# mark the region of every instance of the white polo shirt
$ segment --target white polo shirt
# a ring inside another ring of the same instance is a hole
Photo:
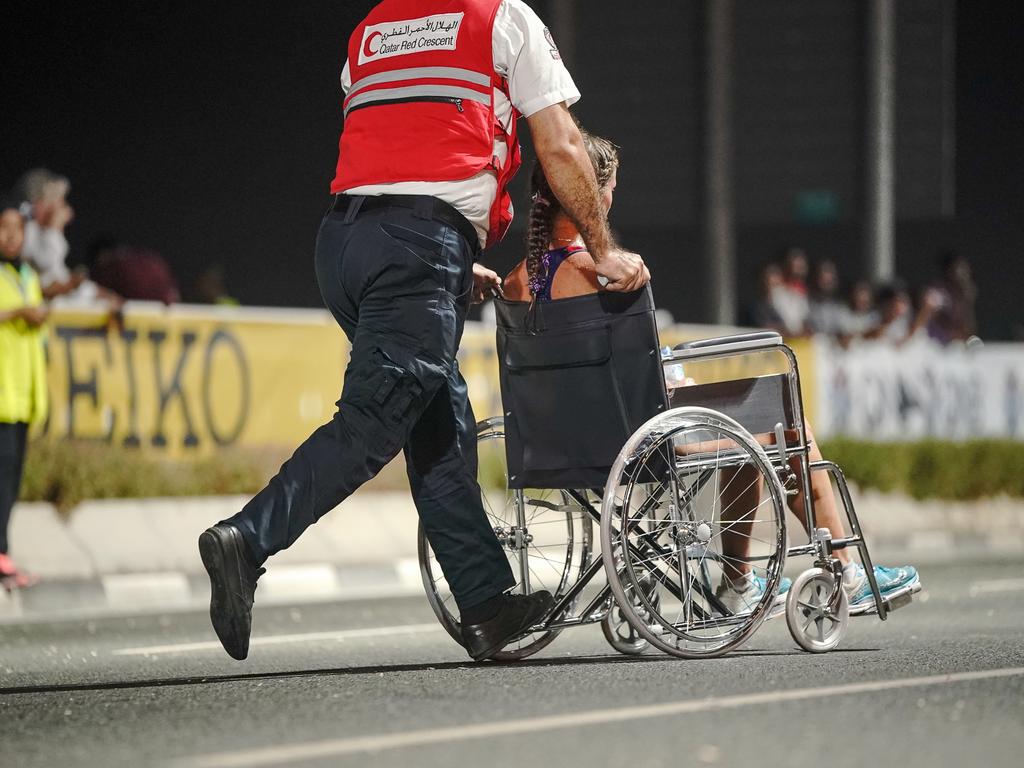
[[[492,47],[495,72],[508,81],[511,104],[502,92],[495,88],[495,109],[497,118],[507,130],[511,127],[512,104],[525,118],[545,108],[563,102],[570,106],[579,100],[580,94],[562,60],[548,30],[532,9],[521,0],[503,0],[497,11],[493,28]],[[483,171],[465,180],[439,182],[413,181],[355,187],[344,193],[364,195],[398,194],[434,196],[451,204],[471,222],[479,235],[481,246],[486,242],[491,208],[497,194],[497,179],[492,171]],[[342,89],[346,94],[351,86],[350,68],[346,61],[341,77]],[[504,142],[495,141],[495,153],[503,162],[507,152]]]

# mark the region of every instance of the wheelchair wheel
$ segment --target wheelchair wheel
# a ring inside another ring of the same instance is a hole
[[[649,647],[649,643],[639,634],[626,617],[616,601],[612,600],[611,608],[601,623],[602,631],[608,643],[617,651],[626,655],[640,655]],[[643,579],[642,588],[650,600],[660,601],[652,579]],[[636,609],[649,619],[648,615],[640,602],[636,600]],[[632,594],[631,584],[627,593]]]
[[[784,492],[775,471],[759,443],[738,423],[711,409],[684,406],[655,416],[630,437],[612,467],[602,504],[601,541],[605,570],[617,605],[630,625],[654,647],[677,657],[697,658],[721,655],[745,641],[768,616],[778,590],[786,553]],[[715,588],[725,576],[735,579],[744,572],[755,577],[761,591],[758,602],[731,610]]]
[[[837,584],[833,574],[820,567],[813,567],[798,576],[791,587],[786,602],[786,618],[791,635],[800,647],[809,652],[820,653],[834,649],[844,636],[849,620],[849,601],[845,590]],[[834,607],[830,604],[838,589],[838,597]]]
[[[493,418],[477,423],[479,478],[485,511],[504,550],[517,581],[513,591],[518,593],[545,590],[551,592],[557,602],[575,582],[581,570],[590,564],[593,556],[592,525],[590,516],[563,491],[534,489],[518,490],[508,488],[504,438],[504,422],[502,418]],[[461,643],[458,609],[421,524],[418,533],[418,549],[421,575],[429,603],[441,624],[456,641]],[[526,658],[548,645],[558,634],[557,630],[529,634],[512,643],[491,658],[498,661],[512,661]]]

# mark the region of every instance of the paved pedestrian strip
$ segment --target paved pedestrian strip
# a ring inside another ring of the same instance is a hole
[[[261,749],[214,753],[185,760],[176,764],[182,768],[241,768],[245,766],[278,765],[362,753],[377,753],[388,750],[565,729],[739,708],[880,692],[901,689],[963,684],[969,682],[1023,676],[1024,666],[1000,669],[787,690],[611,709],[596,709],[551,716],[419,730],[399,733],[330,740]]]

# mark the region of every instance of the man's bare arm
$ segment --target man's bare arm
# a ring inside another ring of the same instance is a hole
[[[586,151],[581,134],[569,111],[563,103],[544,108],[527,119],[536,151],[549,185],[563,208],[580,231],[594,260],[599,263],[612,245],[604,213],[600,205],[600,194],[594,170]]]
[[[609,281],[608,290],[629,291],[638,289],[649,281],[651,275],[638,255],[621,251],[613,243],[600,202],[600,193],[592,164],[587,153],[578,127],[564,104],[549,106],[527,118],[536,151],[548,182],[563,209],[577,226],[597,267],[598,273]]]

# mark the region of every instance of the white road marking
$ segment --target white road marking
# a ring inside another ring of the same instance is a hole
[[[335,640],[340,641],[348,639],[406,634],[418,634],[426,632],[435,632],[442,629],[438,623],[407,625],[295,634],[279,635],[253,638],[250,642],[250,646],[272,645],[323,640]],[[119,649],[112,652],[113,655],[126,656],[141,656],[223,649],[219,641],[197,642]]]
[[[992,580],[974,582],[969,590],[972,597],[982,593],[1016,591],[1024,590],[1024,579],[1020,578]]]
[[[583,711],[551,716],[530,718],[339,739],[332,739],[285,746],[213,753],[179,761],[180,768],[229,768],[291,763],[361,753],[529,733],[736,708],[916,687],[923,687],[1020,676],[1024,674],[1024,667],[1010,668],[848,684],[748,694],[620,708]]]

